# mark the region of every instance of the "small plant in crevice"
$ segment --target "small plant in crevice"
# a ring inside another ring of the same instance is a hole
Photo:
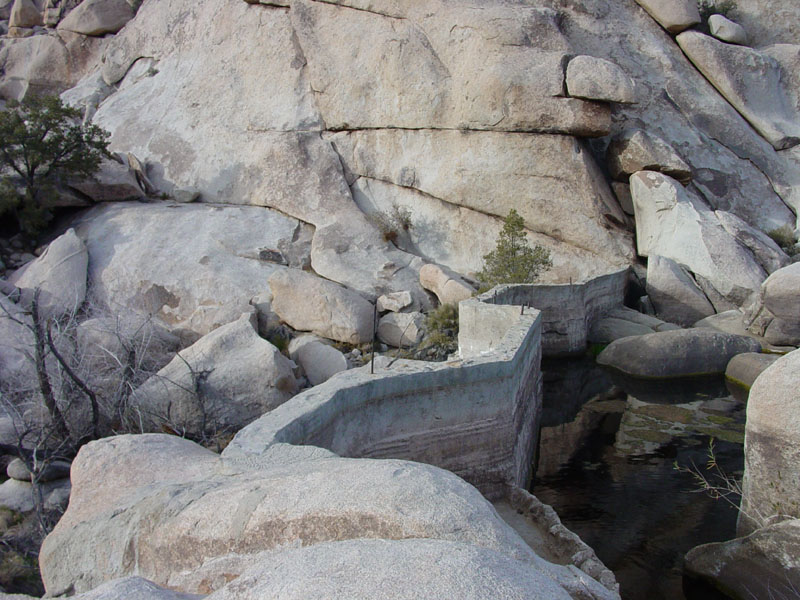
[[[459,321],[458,306],[453,304],[443,304],[427,314],[425,322],[425,334],[416,353],[419,358],[442,361],[446,360],[448,356],[458,350],[458,341]]]
[[[404,233],[410,232],[413,227],[411,219],[411,212],[407,208],[395,205],[387,212],[378,212],[370,216],[370,220],[376,225],[381,232],[384,241],[390,242],[397,244],[400,236]]]
[[[496,285],[532,283],[536,281],[541,273],[553,267],[549,250],[539,245],[530,246],[525,236],[524,221],[515,209],[511,209],[505,219],[503,228],[498,237],[495,249],[484,256],[484,267],[476,276],[482,283],[480,292],[485,291]]]
[[[788,224],[781,227],[771,230],[767,234],[787,255],[792,256],[798,253],[797,242],[792,229]]]
[[[706,22],[711,15],[716,14],[720,14],[727,17],[736,7],[734,0],[698,0],[698,8],[702,21]]]

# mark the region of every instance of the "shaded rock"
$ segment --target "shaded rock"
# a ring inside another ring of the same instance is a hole
[[[163,424],[177,431],[197,436],[209,433],[236,431],[268,411],[283,403],[296,393],[297,385],[292,370],[293,365],[271,344],[257,335],[254,315],[245,314],[238,320],[218,328],[184,350],[165,367],[139,387],[134,394],[136,410],[140,412],[147,428],[158,431]]]
[[[9,277],[9,282],[31,294],[36,290],[40,290],[40,312],[45,318],[76,313],[85,300],[87,285],[87,272],[89,256],[86,246],[73,229],[69,229],[66,233],[55,239],[39,257]]]
[[[638,129],[626,131],[614,138],[610,144],[607,153],[609,170],[614,178],[627,182],[631,174],[645,170],[662,172],[686,184],[692,179],[692,169],[676,152],[667,142],[657,136]]]
[[[0,378],[5,382],[31,381],[35,378],[34,367],[26,354],[31,352],[34,343],[32,330],[28,327],[33,325],[31,318],[22,307],[8,299],[5,295],[0,294],[0,337],[3,341],[0,345]],[[23,322],[18,324],[15,320]]]
[[[682,377],[723,373],[729,361],[733,356],[746,352],[758,352],[761,346],[758,342],[749,338],[697,328],[657,332],[650,334],[616,340],[603,350],[597,358],[598,364],[611,367],[633,377],[650,378],[659,378]]]
[[[13,511],[24,512],[29,512],[35,509],[34,496],[34,485],[29,481],[22,481],[15,479],[7,479],[0,487],[0,506],[5,507]],[[38,485],[43,501],[42,507],[47,510],[63,509],[69,498],[69,492],[71,488],[69,479],[59,479]]]
[[[691,325],[700,319],[715,314],[714,308],[700,288],[686,271],[676,262],[662,256],[652,255],[648,259],[648,267],[646,289],[658,316],[667,321],[685,326]]]
[[[58,24],[58,29],[69,31],[89,36],[99,36],[109,33],[117,33],[135,15],[135,11],[127,0],[84,0]]]
[[[777,318],[773,318],[768,325],[764,333],[764,337],[767,342],[779,346],[800,346],[800,322],[796,321],[787,321]]]
[[[100,170],[90,179],[69,181],[68,186],[84,194],[96,202],[108,202],[139,199],[146,195],[138,183],[135,175],[127,166],[115,160],[106,159],[101,164]],[[123,4],[127,4],[126,0],[120,0]]]
[[[75,600],[200,600],[206,596],[193,594],[187,594],[163,588],[145,579],[134,576],[130,576],[105,583],[88,592],[74,596]]]
[[[668,324],[661,320],[655,317],[624,306],[621,306],[607,312],[605,316],[625,320],[642,325],[657,331],[661,327]]]
[[[102,73],[99,68],[87,75],[82,79],[73,87],[61,94],[61,98],[64,103],[79,109],[83,109],[84,115],[84,123],[88,123],[91,119],[100,103],[114,91],[113,87],[106,84],[102,77]],[[105,160],[102,164],[106,164]]]
[[[782,84],[780,67],[775,60],[751,48],[727,44],[697,32],[685,32],[675,38],[688,57],[716,88],[763,137],[779,151],[800,144],[800,125],[797,121],[797,115],[791,108]]]
[[[800,516],[800,506],[797,500],[800,483],[800,397],[796,392],[800,386],[800,351],[795,350],[776,361],[760,375],[752,386],[748,400],[745,439],[745,469],[742,487],[743,491],[737,534],[746,535],[764,524],[767,519],[774,515]]]
[[[621,103],[636,103],[635,83],[619,66],[610,61],[597,57],[581,55],[571,59],[567,66],[566,75],[566,82],[567,90],[570,96],[592,100]]]
[[[441,304],[456,304],[462,300],[468,299],[475,293],[475,289],[454,273],[434,264],[427,264],[420,269],[420,282],[423,287],[433,292],[437,297]]]
[[[295,269],[281,269],[273,274],[268,281],[273,295],[272,308],[277,315],[294,329],[312,332],[329,339],[355,344],[367,342],[372,338],[373,328],[373,305],[360,295],[337,284]]]
[[[693,273],[708,297],[710,293],[703,287],[706,282],[726,301],[737,307],[749,302],[759,288],[766,275],[751,253],[743,247],[723,227],[715,215],[690,188],[684,188],[675,180],[660,173],[644,171],[631,175],[631,188],[636,216],[638,253],[644,256],[660,255],[684,266]],[[709,298],[719,311],[713,296]]]
[[[9,17],[9,27],[30,28],[43,25],[42,13],[36,6],[32,0],[14,0]]]
[[[653,329],[644,325],[623,319],[611,317],[606,317],[595,322],[589,332],[587,340],[589,343],[606,344],[618,339],[631,336],[635,336],[654,333]]]
[[[756,259],[768,274],[790,264],[790,260],[784,251],[767,235],[748,224],[740,218],[731,213],[723,211],[715,211],[715,214],[724,228],[738,241],[752,252]]]
[[[394,347],[402,348],[415,346],[420,342],[424,333],[423,329],[425,321],[425,315],[418,312],[411,313],[390,313],[381,318],[378,325],[377,335],[382,342]]]
[[[97,206],[83,215],[76,228],[90,250],[89,283],[97,300],[117,314],[126,310],[153,315],[192,344],[200,336],[236,319],[250,308],[250,299],[265,290],[265,284],[270,274],[280,267],[259,258],[262,248],[275,248],[284,239],[290,246],[299,226],[298,221],[261,207],[222,207],[197,204],[180,205],[169,203],[122,203]]]
[[[64,460],[52,460],[44,463],[43,469],[37,475],[37,482],[44,483],[61,479],[69,479],[70,471],[71,462]],[[25,463],[20,458],[16,458],[9,463],[6,471],[9,478],[29,482],[32,480],[32,475]]]
[[[684,566],[685,573],[692,579],[698,579],[725,593],[726,597],[744,600],[751,598],[791,598],[800,587],[800,523],[796,518],[764,527],[748,535],[725,542],[706,544],[694,548],[687,553]]]
[[[701,23],[701,18],[695,0],[635,0],[641,6],[663,27],[671,33],[678,33],[692,26]]]
[[[632,216],[635,214],[629,183],[615,182],[611,182],[612,189],[623,211],[628,215]]]
[[[745,29],[740,25],[728,19],[724,15],[718,14],[714,14],[709,17],[708,22],[711,35],[724,42],[742,45],[747,45],[747,35]]]
[[[394,312],[398,312],[412,305],[413,300],[409,291],[403,291],[382,295],[377,300],[377,307],[379,312],[391,311]]]
[[[757,377],[777,360],[780,358],[780,355],[773,354],[753,353],[744,353],[735,356],[731,359],[726,368],[725,375],[727,379],[749,390]]]
[[[316,336],[308,335],[293,339],[289,346],[290,357],[301,366],[311,385],[318,385],[324,382],[337,373],[347,370],[348,364],[346,357],[337,349],[319,340]]]

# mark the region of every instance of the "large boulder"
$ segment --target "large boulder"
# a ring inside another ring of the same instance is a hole
[[[651,255],[648,259],[646,287],[648,297],[652,302],[658,316],[667,321],[685,326],[689,326],[701,319],[715,314],[714,307],[688,272],[673,260],[657,255]]]
[[[371,340],[373,333],[374,306],[361,295],[335,283],[296,269],[281,269],[270,276],[269,283],[273,295],[272,309],[279,317],[294,329],[312,332],[329,339],[354,344],[361,344]]]
[[[797,113],[791,109],[782,81],[780,67],[774,59],[753,49],[742,46],[727,44],[699,32],[691,31],[680,34],[676,39],[682,49],[695,65],[731,104],[771,144],[778,150],[785,149],[800,144],[800,126]]]
[[[760,374],[780,358],[781,355],[760,353],[745,353],[734,356],[729,362],[725,371],[725,376],[727,380],[747,389],[751,388],[753,384]]]
[[[0,380],[7,384],[15,385],[24,380],[29,381],[34,377],[33,364],[29,358],[34,342],[31,317],[24,308],[9,299],[4,295],[0,293],[0,337],[3,341],[0,345]]]
[[[9,27],[30,28],[43,25],[42,12],[36,6],[33,0],[14,0],[9,17]]]
[[[303,335],[291,341],[288,348],[290,356],[302,369],[309,382],[312,386],[321,384],[337,373],[348,370],[348,362],[342,352],[313,335]]]
[[[631,176],[631,189],[635,208],[637,248],[641,256],[659,255],[683,265],[703,282],[707,282],[720,297],[716,310],[745,305],[755,296],[766,274],[751,252],[740,244],[722,225],[719,220],[696,193],[664,174],[648,171],[642,171]]]
[[[390,313],[381,318],[378,324],[377,334],[379,339],[383,342],[391,346],[400,348],[411,347],[417,345],[421,341],[424,331],[425,316],[421,313],[417,312],[415,313]]]
[[[115,160],[106,159],[101,163],[99,171],[92,177],[87,179],[70,181],[68,185],[96,202],[107,202],[139,199],[143,198],[145,194],[138,182],[134,173],[125,165]],[[128,3],[124,0],[120,0],[125,4]]]
[[[256,330],[255,315],[245,314],[238,320],[218,328],[179,353],[173,360],[133,392],[133,409],[139,413],[146,429],[159,431],[162,426],[193,436],[237,431],[266,412],[280,405],[296,393],[297,383],[292,372],[293,364],[271,344],[259,337]]]
[[[796,350],[779,359],[759,376],[751,388],[748,401],[745,437],[745,471],[742,485],[743,490],[738,528],[739,535],[746,535],[764,524],[766,520],[774,515],[787,515],[800,518],[800,505],[797,500],[800,487],[800,397],[797,393],[800,383],[800,350]]]
[[[754,598],[792,598],[800,587],[800,519],[791,519],[759,529],[749,535],[724,542],[705,544],[694,548],[686,555],[684,570],[690,579],[699,580],[722,592],[728,599],[747,600]]]
[[[462,300],[468,299],[474,295],[475,289],[455,273],[438,265],[432,264],[428,264],[420,269],[420,283],[425,289],[429,290],[435,294],[441,304],[457,304]]]
[[[738,336],[699,328],[666,331],[615,340],[597,356],[597,363],[634,377],[655,379],[720,374],[724,373],[728,363],[733,356],[746,352],[759,352],[761,347],[757,341],[743,336]]]
[[[800,263],[794,263],[773,273],[764,282],[762,287],[763,301],[765,306],[772,314],[781,319],[793,322],[800,322]]]
[[[790,264],[791,260],[775,241],[758,229],[751,226],[742,219],[731,213],[717,210],[715,214],[719,221],[728,233],[734,237],[738,242],[750,250],[758,262],[767,273],[771,273]]]
[[[520,597],[500,590],[523,585],[527,596],[552,587],[553,597],[613,598],[617,596],[576,569],[554,565],[539,558],[501,518],[476,489],[449,472],[427,465],[397,460],[344,459],[317,448],[274,445],[264,455],[227,459],[175,436],[147,435],[110,438],[84,445],[72,466],[73,491],[69,508],[42,546],[39,563],[48,594],[80,593],[134,572],[162,586],[193,593],[215,593],[225,599],[262,597],[268,587],[288,595],[291,588],[307,598],[305,579],[309,573],[346,572],[345,578],[315,582],[323,596],[332,580],[360,598],[358,581],[372,598],[387,582],[380,574],[394,568],[403,581],[449,554],[454,560],[454,574],[441,579],[443,597],[460,597],[475,560],[491,570],[475,570],[482,577],[497,578],[492,596],[502,598]],[[517,565],[534,579],[519,579]]]
[[[69,31],[89,36],[101,36],[108,33],[116,33],[135,15],[135,11],[127,0],[84,0],[58,24],[58,29]]]
[[[716,38],[724,42],[742,45],[747,45],[747,33],[743,27],[720,14],[714,14],[709,17],[708,22],[710,33]]]
[[[51,242],[44,252],[34,261],[29,263],[9,277],[9,282],[26,292],[24,297],[37,290],[40,292],[39,301],[42,316],[46,318],[77,313],[83,304],[86,297],[87,283],[87,272],[89,256],[86,246],[73,229],[69,230]]]
[[[268,290],[267,279],[279,266],[271,260],[272,251],[281,248],[294,248],[308,254],[308,244],[302,242],[304,226],[296,220],[265,208],[162,203],[120,203],[98,206],[83,215],[75,228],[84,240],[90,254],[89,281],[95,299],[115,314],[130,310],[155,316],[176,332],[182,334],[189,343],[218,327],[236,319],[247,310],[252,297]]]

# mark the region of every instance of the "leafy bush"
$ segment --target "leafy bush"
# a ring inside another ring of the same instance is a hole
[[[0,112],[0,168],[2,172],[0,183],[0,215],[11,213],[23,231],[35,235],[48,224],[52,216],[50,210],[56,197],[56,183],[63,177],[89,178],[98,171],[103,156],[107,155],[108,133],[94,125],[82,126],[79,121],[81,114],[77,109],[64,105],[58,96],[38,96],[24,99],[22,103],[10,102],[6,111]]]
[[[531,248],[528,244],[525,235],[523,218],[512,208],[505,220],[504,226],[498,238],[496,248],[484,257],[484,269],[476,275],[487,289],[499,284],[512,283],[534,283],[541,273],[552,267],[549,250],[541,246],[537,245]]]

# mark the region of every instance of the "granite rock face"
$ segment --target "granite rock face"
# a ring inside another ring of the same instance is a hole
[[[392,580],[414,578],[444,597],[457,597],[471,589],[485,590],[490,581],[496,598],[514,598],[546,588],[556,598],[614,598],[618,596],[576,569],[551,564],[535,555],[477,491],[458,477],[435,467],[405,461],[344,459],[316,448],[278,445],[261,457],[225,459],[175,436],[148,435],[111,438],[84,445],[73,465],[73,491],[69,509],[44,544],[39,558],[47,591],[53,595],[70,588],[79,593],[135,572],[159,585],[191,593],[211,593],[225,599],[262,597],[275,588],[307,597],[306,586],[324,596],[346,588],[348,597],[372,597]],[[433,560],[443,561],[442,577],[423,567]],[[104,553],[86,551],[102,542]],[[320,578],[335,571],[347,576]],[[485,569],[466,569],[479,561]]]

